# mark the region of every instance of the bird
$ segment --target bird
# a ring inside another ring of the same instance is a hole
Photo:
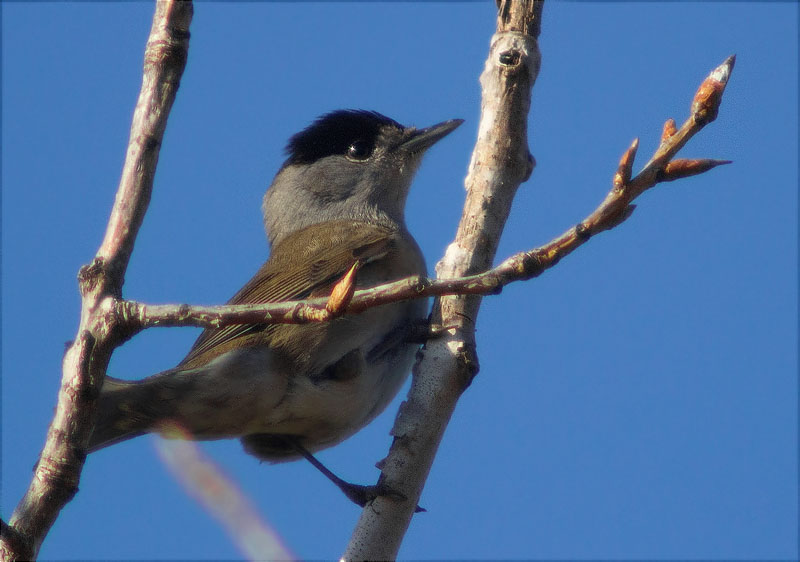
[[[387,407],[409,374],[417,350],[426,332],[427,298],[383,305],[324,323],[237,325],[204,330],[183,360],[173,368],[135,382],[106,376],[98,398],[97,417],[88,447],[89,452],[147,433],[201,440],[240,438],[245,451],[261,460],[276,463],[306,458],[330,478],[361,506],[376,492],[341,480],[315,460],[314,453],[337,444],[359,431]],[[423,253],[405,223],[405,206],[411,183],[426,151],[464,122],[456,118],[425,128],[407,127],[377,112],[351,109],[327,112],[288,140],[285,160],[265,193],[262,208],[270,253],[268,259],[228,304],[266,303],[328,296],[342,277],[355,267],[355,288],[365,288],[427,272]]]

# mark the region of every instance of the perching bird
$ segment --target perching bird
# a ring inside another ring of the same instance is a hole
[[[420,339],[412,336],[426,316],[427,300],[419,299],[382,306],[325,323],[233,326],[205,330],[182,362],[174,368],[133,383],[106,376],[100,395],[97,422],[89,444],[90,451],[149,432],[160,432],[172,423],[193,439],[241,438],[247,452],[271,462],[292,460],[339,443],[366,425],[388,405],[408,375]],[[404,209],[411,182],[426,150],[461,124],[462,120],[450,120],[422,130],[404,126],[376,112],[341,110],[324,115],[288,141],[287,158],[264,197],[264,221],[272,250],[268,261],[228,304],[277,302],[327,296],[338,281],[357,263],[356,288],[364,288],[426,272],[423,255],[405,225]]]

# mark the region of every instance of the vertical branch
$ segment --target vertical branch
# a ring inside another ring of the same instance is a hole
[[[97,253],[97,258],[104,260],[106,269],[113,274],[123,275],[133,250],[136,236],[144,218],[150,200],[155,172],[168,116],[174,102],[188,55],[189,26],[193,12],[193,3],[179,0],[157,0],[154,20],[145,50],[142,85],[132,120],[129,142],[120,182],[104,239]],[[113,280],[116,290],[122,289],[123,277]]]
[[[438,278],[453,278],[488,269],[492,263],[517,187],[530,176],[535,163],[527,148],[527,120],[531,91],[539,69],[540,57],[537,40],[542,10],[542,2],[502,0],[499,4],[497,31],[492,39],[489,56],[481,76],[482,102],[478,137],[466,178],[467,198],[455,240],[437,266]],[[427,344],[416,366],[408,400],[403,403],[392,431],[394,441],[389,454],[382,464],[381,482],[406,496],[406,502],[382,495],[364,509],[344,555],[344,559],[392,559],[396,556],[433,461],[434,456],[458,399],[478,371],[474,337],[474,326],[481,300],[478,296],[454,296],[439,298],[434,304],[433,323],[455,328],[448,335]]]
[[[176,0],[158,0],[150,34],[146,47],[142,88],[134,114],[129,145],[117,194],[105,237],[92,263],[81,268],[78,278],[82,301],[81,318],[77,336],[64,357],[62,379],[55,414],[28,490],[16,508],[0,539],[0,554],[3,560],[31,560],[36,558],[43,540],[63,507],[76,493],[86,454],[86,447],[92,429],[96,400],[113,349],[124,341],[125,335],[114,314],[114,298],[121,296],[125,271],[150,198],[158,155],[168,115],[175,97],[188,53],[188,30],[193,11],[192,2]]]

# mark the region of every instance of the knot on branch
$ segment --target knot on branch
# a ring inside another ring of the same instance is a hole
[[[161,142],[160,138],[154,135],[146,134],[139,138],[139,141],[145,153],[152,153],[160,151]]]
[[[514,67],[518,66],[521,58],[520,51],[513,49],[501,52],[498,57],[498,61],[501,66],[510,67]]]
[[[95,257],[91,263],[83,266],[79,269],[78,276],[79,290],[82,296],[96,292],[102,283],[102,278],[105,271],[105,260],[101,257]]]
[[[190,305],[183,303],[185,304],[180,304],[178,307],[178,315],[180,319],[188,318],[191,314],[192,310]]]
[[[410,283],[414,291],[419,294],[425,292],[432,285],[432,281],[429,278],[421,276],[415,276],[417,277],[411,278]]]
[[[536,39],[527,34],[512,30],[499,31],[493,36],[489,55],[479,81],[483,88],[498,89],[505,91],[518,88],[526,92],[532,85],[536,78],[540,67],[541,57]],[[521,111],[522,114],[527,114],[527,104],[525,109],[509,107],[510,112]],[[515,98],[514,105],[522,100]]]
[[[456,372],[457,381],[462,392],[466,390],[471,384],[480,369],[475,343],[463,343],[459,348],[455,357],[457,365]]]
[[[527,154],[527,167],[523,176],[522,183],[527,182],[530,178],[537,164],[536,160],[532,154],[529,151]]]
[[[121,298],[121,288],[124,282],[124,272],[118,260],[107,261],[105,258],[98,256],[93,259],[91,263],[83,266],[79,270],[78,276],[79,292],[84,299],[90,295],[96,295],[105,293],[111,295],[116,298]]]
[[[581,241],[586,241],[593,235],[590,229],[586,227],[583,223],[578,223],[574,228],[576,238]]]
[[[522,266],[522,271],[526,279],[537,277],[543,273],[546,268],[541,255],[540,251],[536,250],[523,253],[521,262]]]

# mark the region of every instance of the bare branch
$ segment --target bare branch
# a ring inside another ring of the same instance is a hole
[[[467,179],[468,194],[458,234],[437,268],[438,280],[414,277],[370,289],[354,292],[355,266],[335,287],[329,298],[300,302],[210,307],[179,305],[156,306],[120,300],[126,267],[150,198],[161,141],[186,60],[192,8],[191,2],[159,0],[146,50],[142,90],[135,110],[126,161],[106,234],[93,263],[82,268],[79,278],[83,304],[78,336],[64,357],[63,376],[57,409],[31,484],[8,524],[3,521],[0,548],[4,560],[33,559],[59,511],[76,493],[93,419],[97,394],[113,348],[146,327],[188,325],[218,328],[229,324],[318,322],[395,301],[428,296],[443,297],[434,306],[434,323],[449,327],[449,335],[428,344],[416,368],[413,386],[393,428],[394,444],[382,467],[382,481],[408,498],[380,497],[364,510],[345,556],[349,558],[395,558],[455,403],[478,371],[473,330],[482,295],[496,293],[509,283],[538,276],[597,233],[618,226],[631,215],[634,199],[656,184],[702,173],[728,161],[704,159],[672,159],[693,135],[715,118],[735,60],[732,56],[703,81],[693,100],[690,117],[678,130],[671,119],[665,123],[659,147],[641,172],[631,178],[638,140],[622,156],[606,198],[587,218],[544,246],[512,256],[489,270],[517,187],[530,176],[535,162],[527,149],[527,119],[530,92],[539,68],[538,38],[542,3],[500,1],[497,30],[481,80],[483,90],[482,117]]]
[[[499,294],[503,287],[513,282],[529,280],[540,275],[590,238],[592,233],[616,227],[629,216],[632,209],[629,205],[638,195],[627,198],[614,196],[616,191],[624,190],[631,182],[629,175],[638,143],[637,138],[623,156],[613,180],[614,187],[604,202],[580,223],[545,245],[511,256],[495,267],[479,274],[447,279],[437,279],[415,276],[371,288],[354,291],[355,265],[334,288],[330,297],[277,303],[210,306],[183,305],[151,305],[130,301],[116,301],[114,313],[120,316],[118,323],[127,325],[131,335],[146,328],[159,327],[193,326],[214,329],[237,324],[298,324],[329,321],[345,313],[358,313],[377,306],[410,299],[456,295],[486,295]],[[667,182],[703,173],[731,161],[706,159],[675,159],[666,164],[661,173],[656,175],[656,183]]]
[[[490,52],[480,79],[482,90],[481,116],[477,140],[466,181],[467,198],[456,237],[437,267],[438,278],[454,278],[487,269],[491,264],[517,187],[530,176],[534,162],[527,148],[527,120],[531,90],[539,69],[540,55],[537,41],[542,7],[542,2],[504,0],[499,4],[497,30],[491,41]],[[434,304],[432,320],[439,325],[460,327],[451,334],[428,343],[417,364],[408,398],[399,411],[392,433],[395,437],[389,455],[382,464],[381,480],[407,497],[406,502],[381,496],[364,509],[344,555],[346,559],[394,559],[417,503],[444,431],[459,397],[477,371],[473,328],[480,297],[444,297]]]
[[[97,257],[105,262],[106,270],[121,277],[116,280],[121,288],[123,276],[133,249],[136,236],[141,225],[150,200],[155,173],[167,119],[176,96],[188,55],[189,25],[193,11],[192,2],[160,0],[156,2],[156,11],[145,51],[142,86],[133,117],[128,147],[120,182],[106,232]]]
[[[475,297],[451,297],[441,299],[434,307],[434,318],[443,325],[456,327],[452,336],[428,343],[416,368],[408,400],[402,406],[392,432],[395,438],[389,456],[381,464],[381,480],[406,494],[406,502],[382,496],[364,510],[344,557],[350,559],[395,558],[437,448],[458,398],[478,371],[472,332],[480,300]],[[505,283],[538,275],[583,244],[594,234],[617,226],[629,217],[634,207],[630,202],[659,182],[704,172],[727,161],[673,161],[670,169],[671,160],[693,135],[716,117],[723,92],[735,60],[731,56],[703,82],[693,101],[690,119],[677,131],[672,121],[666,123],[658,149],[642,171],[634,179],[630,177],[639,140],[634,141],[621,160],[613,180],[613,187],[601,205],[583,221],[543,247],[511,257],[493,270],[470,278],[469,282],[481,281],[496,290]],[[507,211],[506,203],[519,184],[504,184],[503,180],[513,181],[514,160],[506,170],[495,170],[482,181],[476,181],[474,164],[479,161],[485,166],[498,156],[490,147],[485,155],[481,135],[501,110],[510,113],[514,105],[505,89],[502,96],[492,88],[490,69],[502,27],[499,23],[486,71],[481,78],[484,89],[484,102],[479,137],[467,182],[469,193],[456,239],[436,269],[440,277],[467,272],[477,262],[494,253]],[[501,52],[498,62],[517,60],[517,50]],[[487,110],[490,95],[509,104]],[[524,132],[526,106],[518,126]],[[500,10],[501,14],[513,9],[505,2]],[[355,307],[360,296],[357,292],[350,306]],[[514,6],[521,12],[530,13],[527,7]],[[433,281],[422,293],[438,286]],[[536,41],[528,37],[534,51]],[[512,178],[504,175],[511,169]],[[524,89],[517,84],[516,93]]]
[[[662,135],[662,143],[646,167],[632,180],[631,171],[639,143],[636,138],[623,155],[613,179],[613,187],[599,207],[578,224],[543,246],[509,257],[499,265],[480,274],[438,279],[417,276],[354,292],[353,281],[355,266],[336,286],[331,297],[264,304],[209,306],[171,305],[150,305],[129,301],[116,301],[112,312],[118,316],[117,322],[126,325],[131,335],[143,329],[153,327],[193,326],[208,328],[218,328],[234,324],[290,323],[295,324],[328,321],[344,313],[357,313],[379,305],[415,298],[454,295],[483,295],[499,293],[505,285],[538,276],[598,232],[617,226],[633,212],[630,203],[645,191],[656,184],[699,174],[731,161],[707,159],[670,159],[703,124],[691,116],[680,130],[675,129],[673,119],[668,120]]]
[[[83,267],[79,275],[82,306],[78,336],[64,356],[62,381],[55,414],[29,488],[15,510],[0,540],[0,552],[3,560],[35,560],[43,540],[62,508],[76,493],[95,413],[96,399],[112,350],[124,340],[124,333],[112,322],[115,316],[104,313],[103,303],[120,296],[124,275],[137,233],[149,201],[158,154],[167,118],[185,64],[188,45],[188,29],[193,9],[191,2],[162,0],[158,3],[146,49],[142,89],[133,119],[130,142],[117,196],[104,240],[92,264]]]

